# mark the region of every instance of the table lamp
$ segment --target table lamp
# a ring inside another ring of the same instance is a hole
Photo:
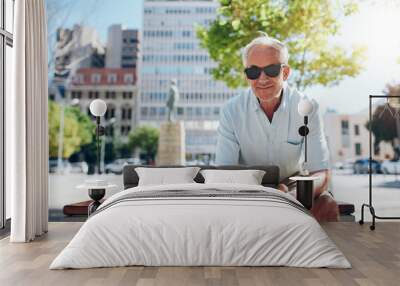
[[[308,117],[313,111],[313,106],[311,102],[308,98],[304,98],[302,99],[301,99],[298,105],[298,113],[302,116],[304,117],[304,125],[300,127],[298,131],[300,135],[304,137],[304,160],[303,165],[301,169],[301,175],[305,175],[303,176],[309,175],[309,171],[306,169],[307,157],[307,135],[309,134],[308,121]]]
[[[317,179],[317,177],[309,176],[309,172],[306,167],[307,159],[307,135],[309,134],[308,121],[308,117],[313,111],[313,104],[309,99],[305,97],[300,100],[298,106],[298,113],[304,117],[304,125],[300,127],[298,131],[300,135],[304,137],[304,161],[301,167],[300,176],[292,177],[289,178],[296,181],[296,196],[297,200],[301,202],[307,209],[311,209],[313,204],[313,181]]]

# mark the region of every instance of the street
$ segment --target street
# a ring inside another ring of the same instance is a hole
[[[334,171],[333,175],[332,184],[333,193],[336,200],[355,204],[355,213],[356,221],[360,220],[361,210],[362,203],[368,203],[369,195],[368,191],[369,183],[369,175],[356,175],[340,171]],[[377,216],[400,216],[400,176],[378,174],[372,176],[372,202]],[[371,221],[371,216],[367,207],[365,210],[365,221]]]
[[[53,174],[49,174],[49,209],[62,209],[63,205],[84,201],[89,199],[87,191],[75,188],[78,185],[84,183],[85,180],[96,178],[92,175],[74,174],[67,174],[61,175]],[[336,200],[355,204],[355,217],[358,222],[361,212],[361,205],[368,202],[368,175],[355,175],[351,174],[346,171],[333,171],[332,187],[334,196]],[[396,175],[378,175],[373,175],[373,203],[377,215],[382,216],[400,216],[400,175],[396,183]],[[115,189],[107,190],[106,198],[117,192],[123,189],[122,179],[122,175],[104,174],[100,178],[119,186]],[[365,221],[369,221],[371,217],[367,208],[366,211]]]

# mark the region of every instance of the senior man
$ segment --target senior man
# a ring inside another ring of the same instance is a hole
[[[240,164],[251,165],[279,165],[281,183],[278,188],[284,192],[288,191],[287,178],[301,170],[303,163],[302,149],[303,137],[299,136],[298,129],[303,123],[303,119],[298,113],[298,104],[303,95],[293,88],[289,87],[286,82],[291,72],[288,62],[289,56],[287,47],[279,41],[266,35],[253,39],[244,49],[243,56],[244,70],[249,86],[248,91],[229,100],[222,109],[219,123],[216,156],[216,165]],[[321,121],[319,116],[317,103],[313,100],[313,113],[309,115],[308,158],[306,168],[312,174],[320,178],[314,182],[314,205],[311,211],[318,221],[338,221],[338,207],[336,203],[327,191],[330,176],[329,167],[329,153]]]

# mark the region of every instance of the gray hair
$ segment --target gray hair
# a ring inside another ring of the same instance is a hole
[[[280,52],[281,62],[288,65],[289,55],[287,47],[287,46],[280,41],[274,38],[270,37],[265,33],[264,32],[260,32],[261,34],[262,35],[254,39],[244,47],[242,55],[242,59],[244,66],[247,66],[247,60],[249,52],[253,47],[259,45],[272,47]]]

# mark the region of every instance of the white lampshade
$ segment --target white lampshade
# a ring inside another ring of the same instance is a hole
[[[301,99],[298,105],[298,113],[302,116],[306,116],[310,115],[313,111],[313,105],[311,101],[307,98],[302,98],[304,99]]]
[[[96,99],[92,101],[89,107],[90,111],[94,116],[99,117],[103,116],[106,113],[107,107],[106,103],[102,100],[100,99]]]

